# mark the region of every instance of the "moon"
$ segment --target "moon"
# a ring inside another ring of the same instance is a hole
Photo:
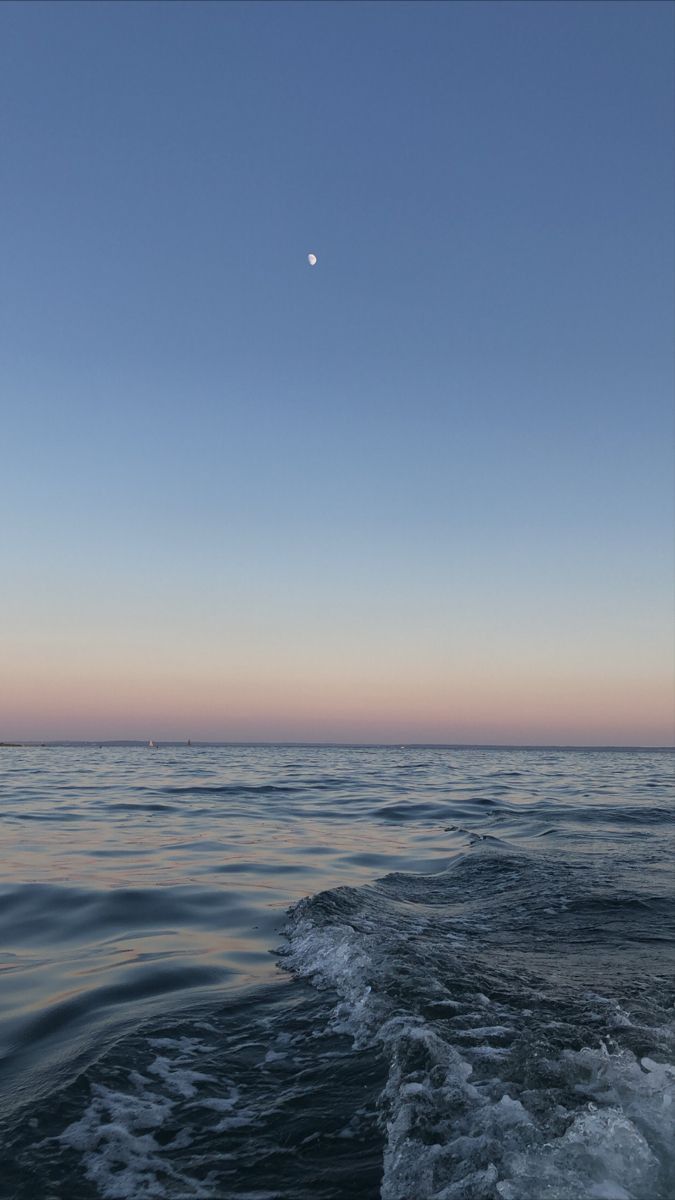
[[[308,253],[307,258],[310,266],[315,266],[317,263],[317,256],[313,253]]]

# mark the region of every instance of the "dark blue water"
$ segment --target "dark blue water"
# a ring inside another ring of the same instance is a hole
[[[675,1033],[674,1016],[675,916],[673,754],[666,752],[520,751],[399,748],[111,747],[0,748],[0,945],[1,1195],[22,1200],[165,1197],[309,1200],[670,1200],[675,1193]]]

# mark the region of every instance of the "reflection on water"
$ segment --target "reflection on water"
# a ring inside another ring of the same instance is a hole
[[[435,748],[147,747],[0,748],[0,946],[0,1065],[12,1158],[10,1196],[34,1195],[35,1178],[77,1196],[371,1196],[500,1200],[536,1195],[540,1148],[549,1140],[559,1158],[546,1196],[578,1200],[591,1171],[599,1200],[649,1200],[670,1194],[654,1094],[670,1094],[666,1069],[672,1014],[665,981],[675,945],[672,858],[673,755],[657,752],[480,751]],[[603,1117],[574,1141],[584,1086]],[[576,1167],[594,1139],[609,1138],[600,1163]],[[634,1174],[606,1165],[628,1155],[645,1162]],[[290,985],[276,964],[284,930],[283,966],[308,983]],[[40,1126],[39,1153],[24,1119],[26,1105]],[[604,1078],[601,1053],[629,1056],[611,1061]],[[113,1117],[121,1142],[101,1132]],[[287,925],[287,908],[304,900]]]

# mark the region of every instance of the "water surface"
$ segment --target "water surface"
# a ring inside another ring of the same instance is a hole
[[[667,752],[529,751],[409,748],[50,746],[0,749],[0,815],[3,843],[0,891],[0,1045],[3,1196],[54,1200],[153,1197],[433,1200],[669,1200],[675,1193],[673,1151],[675,888],[673,878],[673,755]]]

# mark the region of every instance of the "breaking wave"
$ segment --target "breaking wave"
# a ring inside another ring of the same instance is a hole
[[[338,996],[328,1019],[333,1030],[350,1035],[356,1048],[376,1047],[386,1061],[387,1077],[379,1102],[384,1138],[382,1200],[668,1200],[675,1192],[675,1160],[672,1147],[675,1083],[671,998],[663,981],[644,989],[645,951],[639,948],[628,963],[626,942],[648,942],[653,911],[668,907],[664,897],[648,893],[617,898],[612,916],[624,922],[622,948],[605,947],[603,963],[585,951],[592,925],[613,904],[593,894],[597,885],[588,866],[480,848],[434,878],[395,874],[368,888],[341,888],[301,902],[291,914],[283,964],[298,977]],[[593,989],[604,979],[604,995]]]

